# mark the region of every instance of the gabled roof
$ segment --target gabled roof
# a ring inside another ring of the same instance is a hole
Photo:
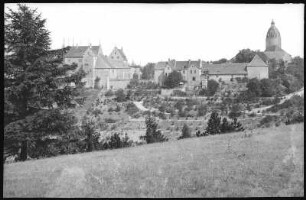
[[[112,68],[121,68],[121,69],[125,68],[129,68],[128,64],[124,62],[119,60],[115,60],[108,58],[108,62],[114,67]]]
[[[98,46],[91,46],[91,49],[92,51],[95,55],[96,57],[98,54],[98,52],[100,47]]]
[[[154,70],[162,70],[166,67],[168,62],[164,61],[161,61],[159,62],[155,65]]]
[[[247,66],[250,67],[268,67],[268,65],[256,54],[252,60]]]
[[[126,62],[127,60],[126,55],[124,53],[122,49],[118,49],[119,55],[120,53],[122,57]]]
[[[211,75],[243,75],[247,74],[246,68],[247,64],[248,63],[231,63],[213,64],[209,64],[205,62],[202,62],[202,66],[203,70],[208,70],[208,74]]]
[[[95,66],[96,69],[112,69],[114,68],[109,62],[106,56],[101,55],[100,54],[97,58]]]
[[[88,48],[90,46],[72,46],[65,56],[65,58],[82,58],[84,54]]]

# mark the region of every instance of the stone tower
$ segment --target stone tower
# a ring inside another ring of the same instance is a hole
[[[268,31],[266,37],[266,51],[271,51],[272,49],[276,50],[277,49],[281,49],[281,38],[279,30],[277,29],[273,20],[272,19],[271,26]]]

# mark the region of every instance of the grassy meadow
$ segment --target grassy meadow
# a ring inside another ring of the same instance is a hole
[[[251,131],[195,138],[145,145],[122,149],[101,151],[74,155],[67,155],[38,160],[32,160],[4,165],[3,197],[242,197],[265,196],[304,196],[304,123],[272,128],[258,129]]]

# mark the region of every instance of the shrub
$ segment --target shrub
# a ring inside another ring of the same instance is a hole
[[[129,113],[127,114],[131,116],[138,112],[139,110],[134,103],[128,103],[126,108],[126,112]]]
[[[241,114],[241,109],[239,105],[238,104],[234,104],[236,105],[233,105],[230,112],[228,116],[229,116],[229,118],[233,119],[239,117]]]
[[[140,139],[145,139],[148,144],[150,143],[161,142],[168,141],[168,139],[162,135],[161,131],[157,129],[158,124],[156,122],[154,117],[151,117],[149,114],[148,118],[147,116],[145,121],[146,125],[146,135],[144,136],[140,136]]]
[[[207,111],[207,106],[205,105],[200,105],[198,108],[198,116],[202,116],[206,115]]]
[[[104,143],[104,148],[107,149],[114,149],[128,147],[132,145],[132,141],[131,141],[126,133],[124,137],[120,137],[120,134],[118,133],[114,133],[109,137],[111,138],[108,138],[107,142]]]
[[[215,134],[219,134],[220,132],[220,123],[221,119],[222,118],[218,117],[218,113],[214,111],[214,113],[213,111],[208,122],[208,125],[205,131],[205,133],[213,135]]]
[[[93,115],[97,117],[98,115],[102,114],[102,111],[99,109],[94,109],[92,112]]]
[[[123,90],[124,89],[120,89],[115,92],[116,97],[116,101],[121,102],[127,101],[126,100],[126,96]]]
[[[191,131],[187,124],[184,124],[183,128],[182,129],[182,134],[178,139],[190,138],[191,136]]]
[[[105,94],[105,96],[110,97],[108,96],[113,96],[114,94],[112,90],[108,90]]]
[[[117,121],[115,119],[111,118],[105,118],[105,122],[108,123],[115,123]]]
[[[276,121],[278,117],[276,116],[270,115],[266,115],[260,122],[259,126],[262,127],[262,126],[265,127],[269,127],[273,121]]]
[[[180,90],[174,90],[173,92],[173,96],[178,96],[183,97],[187,96],[186,92],[184,92]]]
[[[298,123],[304,122],[304,116],[303,114],[299,112],[300,113],[295,114],[290,118],[292,119],[287,119],[285,123],[286,125]]]

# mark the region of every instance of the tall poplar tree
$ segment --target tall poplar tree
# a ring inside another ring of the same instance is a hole
[[[69,48],[65,48],[56,50],[50,50],[50,33],[45,26],[46,19],[43,19],[36,9],[32,9],[27,6],[19,3],[16,11],[9,9],[5,16],[5,32],[4,39],[5,43],[4,70],[4,82],[5,108],[4,113],[5,119],[4,142],[5,150],[10,152],[16,154],[21,147],[19,155],[20,160],[27,160],[28,148],[28,144],[37,138],[41,138],[48,135],[61,134],[65,134],[70,128],[74,118],[61,116],[66,114],[65,109],[73,107],[77,99],[79,89],[83,86],[81,79],[85,76],[84,71],[80,70],[76,71],[77,65],[63,65],[63,55],[67,52]],[[70,123],[64,123],[58,119],[68,120]],[[71,86],[71,82],[75,83],[76,87]],[[75,72],[68,75],[68,72]]]

